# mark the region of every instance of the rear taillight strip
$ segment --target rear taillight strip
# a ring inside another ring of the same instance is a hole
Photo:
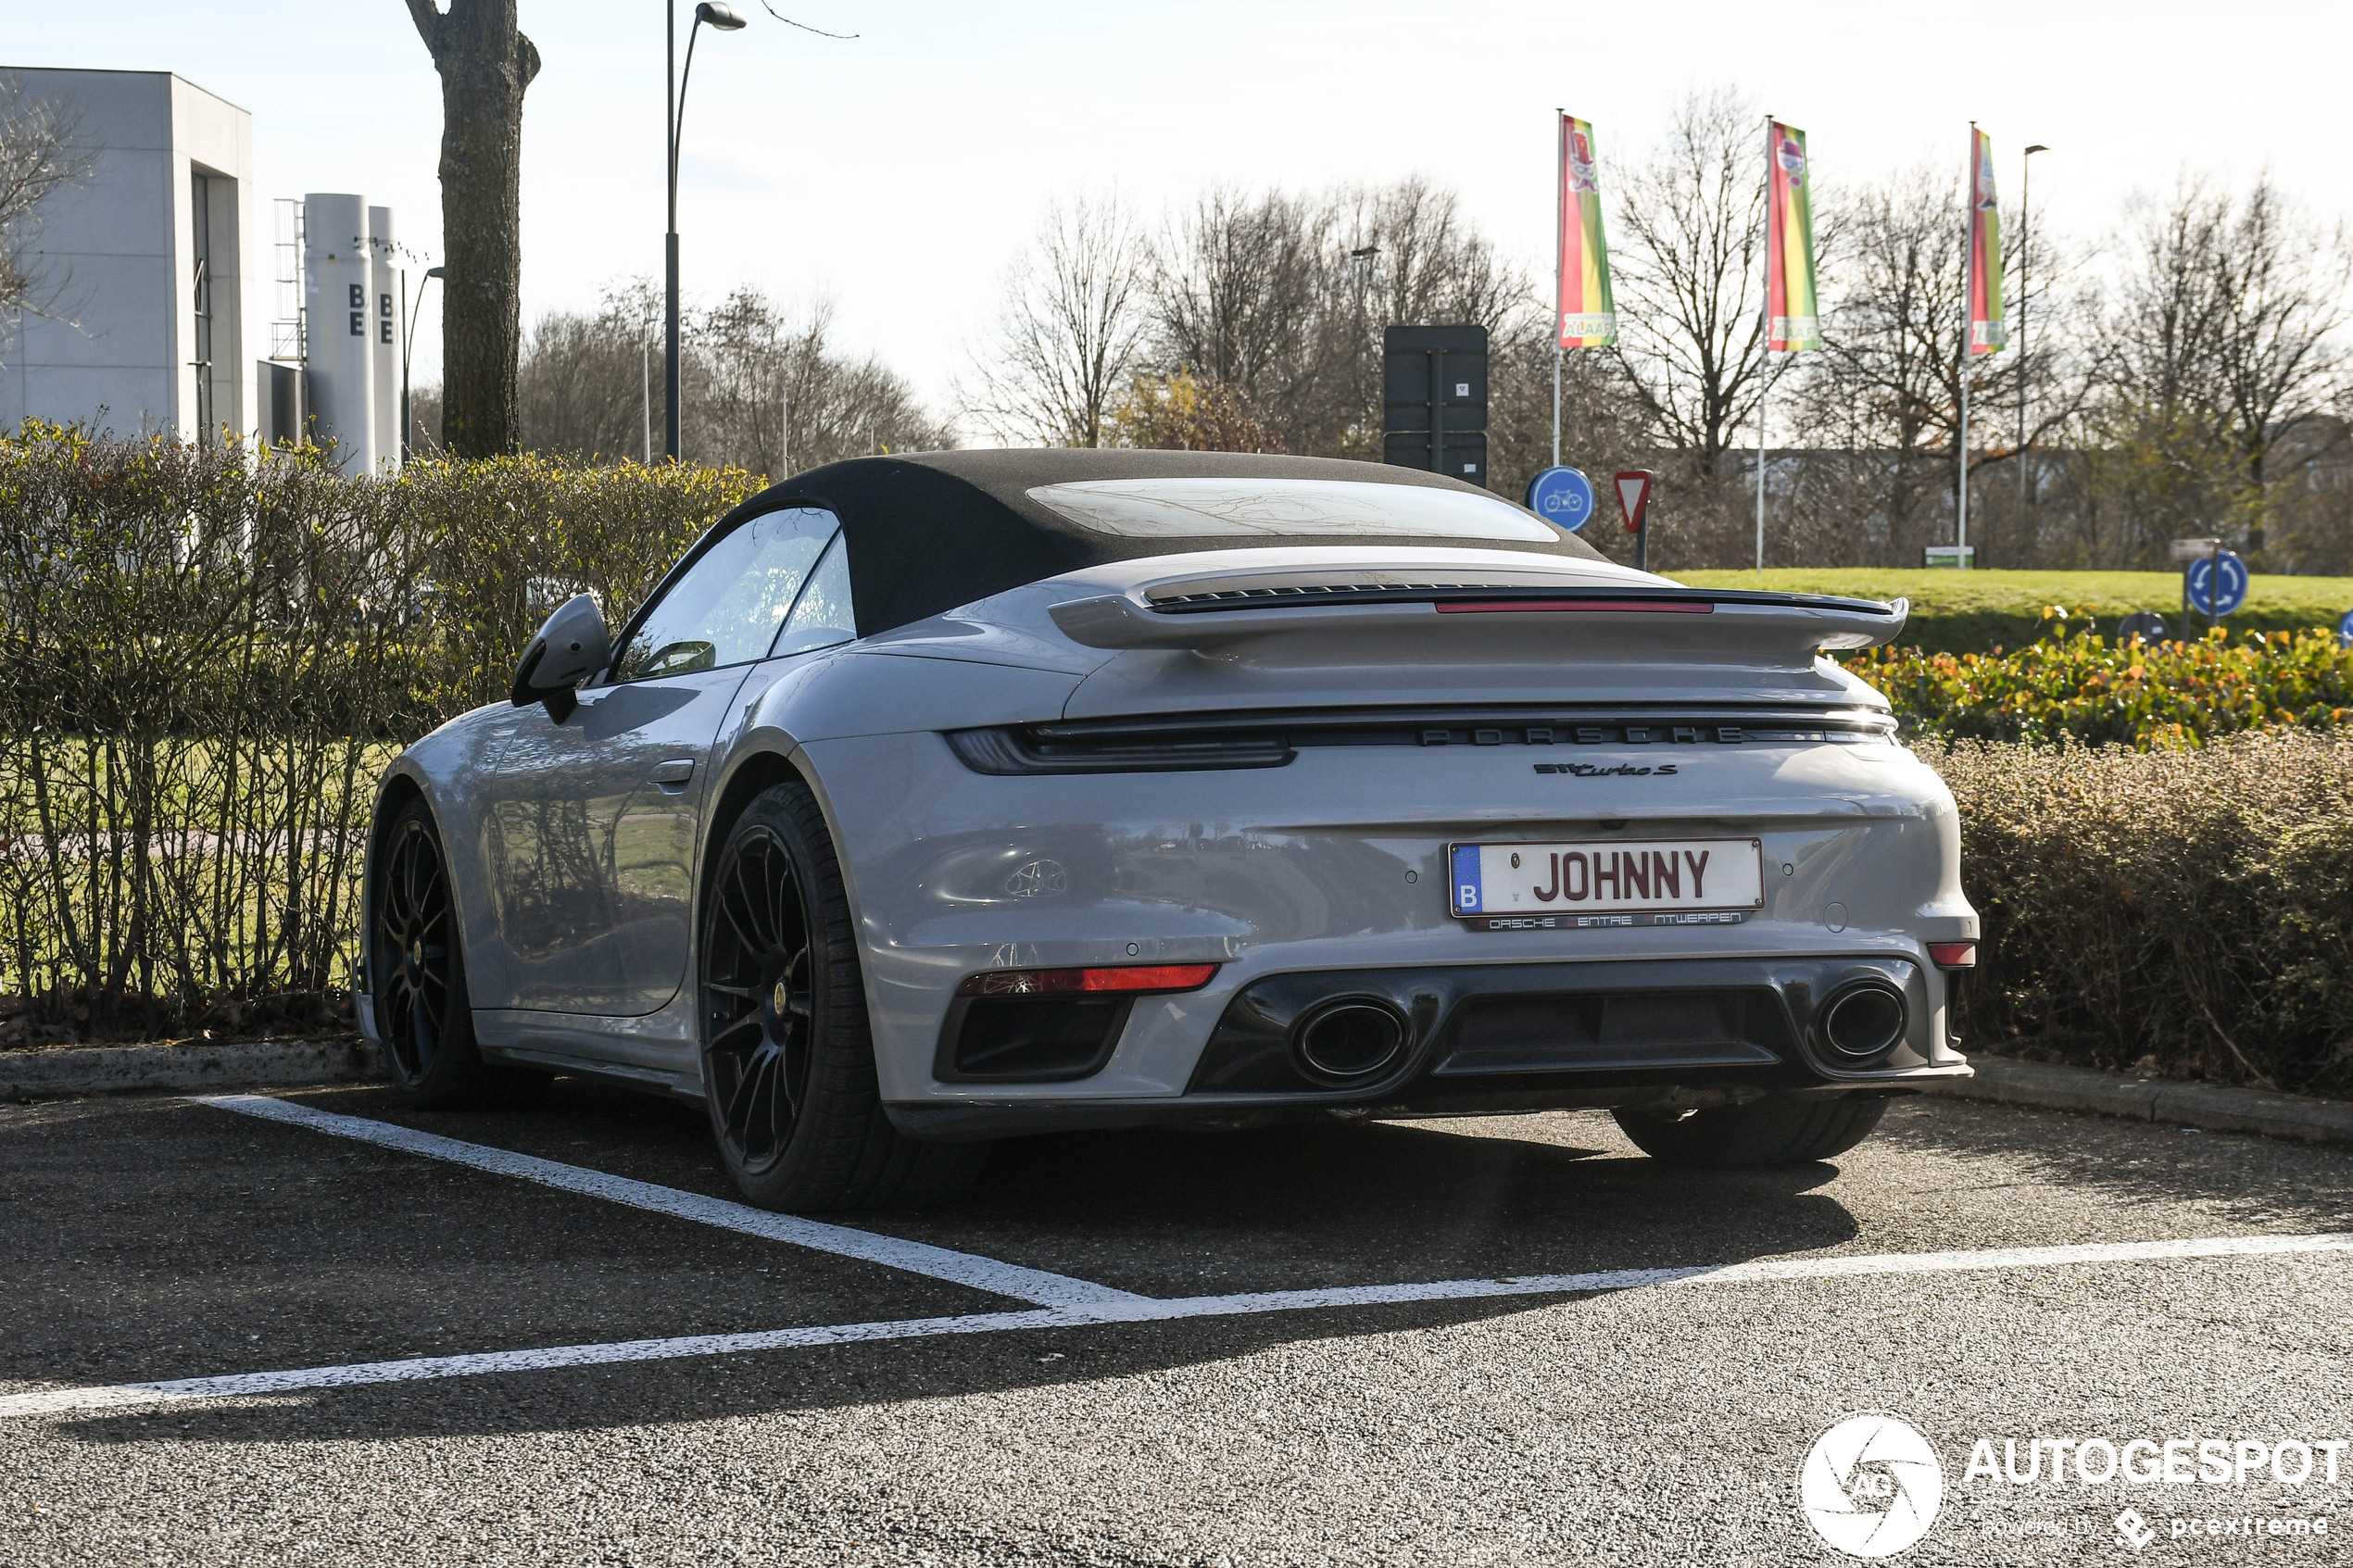
[[[1599,612],[1712,614],[1713,603],[1658,600],[1530,599],[1525,600],[1453,600],[1438,602],[1435,608],[1441,614],[1553,612],[1587,611]]]
[[[1100,993],[1181,992],[1198,990],[1214,977],[1219,966],[1214,963],[1099,967],[991,971],[969,976],[957,988],[959,997]]]

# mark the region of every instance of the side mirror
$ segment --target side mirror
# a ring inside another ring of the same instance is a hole
[[[575,689],[605,669],[612,659],[610,637],[595,597],[583,593],[568,600],[552,614],[527,646],[518,665],[510,696],[514,707],[543,704],[554,722],[561,723],[577,707]]]

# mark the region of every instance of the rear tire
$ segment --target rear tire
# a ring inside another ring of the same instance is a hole
[[[1629,1110],[1613,1110],[1614,1119],[1629,1138],[1654,1159],[1685,1167],[1718,1169],[1788,1167],[1829,1160],[1855,1147],[1879,1124],[1887,1104],[1885,1098],[1811,1098],[1777,1096],[1743,1104],[1706,1108],[1680,1115]]]
[[[544,1073],[490,1064],[482,1058],[475,1035],[457,913],[451,895],[447,860],[430,809],[422,798],[412,800],[396,815],[377,863],[370,917],[368,966],[376,1019],[393,1084],[414,1107],[426,1110],[475,1110],[517,1107],[543,1098],[551,1078]]]
[[[896,1131],[881,1102],[854,924],[828,828],[812,792],[798,783],[775,785],[753,799],[730,829],[705,897],[698,972],[706,1102],[723,1161],[744,1197],[761,1207],[789,1211],[925,1206],[961,1197],[986,1160],[988,1145],[921,1143]]]

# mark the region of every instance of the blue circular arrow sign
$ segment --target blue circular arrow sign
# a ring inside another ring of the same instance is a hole
[[[2341,646],[2353,646],[2353,610],[2348,610],[2339,622],[2337,629],[2338,637]]]
[[[2218,561],[2210,558],[2193,560],[2186,569],[2186,587],[2190,604],[2197,613],[2209,616],[2226,616],[2239,609],[2246,599],[2249,584],[2249,572],[2243,559],[2231,551],[2222,551]]]
[[[1557,466],[1541,470],[1529,483],[1525,505],[1540,517],[1566,532],[1576,533],[1592,517],[1595,504],[1595,490],[1585,475],[1572,467]]]

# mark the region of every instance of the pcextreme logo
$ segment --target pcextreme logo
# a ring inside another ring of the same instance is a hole
[[[1881,1558],[1902,1552],[1919,1541],[1934,1523],[1943,1499],[1943,1468],[1926,1436],[1904,1419],[1881,1411],[1846,1415],[1821,1433],[1808,1450],[1798,1472],[1798,1490],[1802,1512],[1818,1537],[1832,1549],[1857,1558]]]

